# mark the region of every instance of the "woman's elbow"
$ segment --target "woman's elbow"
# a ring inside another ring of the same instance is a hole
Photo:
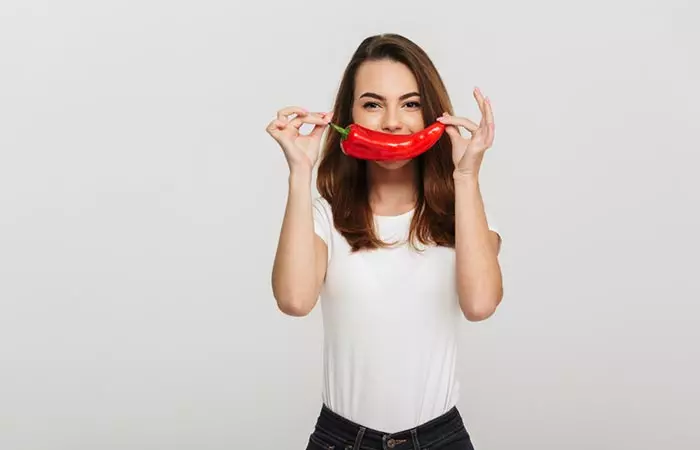
[[[276,299],[278,309],[283,313],[290,316],[297,317],[303,317],[308,315],[312,310],[315,302],[303,301],[298,301],[293,299],[285,300],[280,299]]]
[[[502,294],[497,296],[482,297],[479,299],[471,299],[468,301],[460,301],[463,314],[468,321],[475,322],[483,321],[494,315],[502,299]]]
[[[481,309],[471,308],[466,308],[463,310],[463,314],[466,319],[471,322],[478,322],[483,321],[487,319],[492,316],[495,312],[495,308],[491,308],[487,309],[485,308]]]
[[[312,310],[315,305],[316,300],[313,296],[300,291],[280,288],[273,283],[272,287],[273,295],[279,310],[286,315],[297,317],[302,317],[308,315]]]

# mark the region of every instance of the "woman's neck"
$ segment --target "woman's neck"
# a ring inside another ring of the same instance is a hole
[[[375,164],[368,164],[369,201],[374,214],[388,216],[399,215],[409,211],[415,207],[417,192],[417,168],[416,163],[412,162],[398,169],[389,169],[383,168]]]

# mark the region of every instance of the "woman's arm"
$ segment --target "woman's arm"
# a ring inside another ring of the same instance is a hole
[[[313,216],[311,190],[311,170],[291,170],[289,178],[289,193],[271,277],[273,294],[279,308],[283,313],[293,316],[305,316],[312,310],[318,300],[327,265],[327,247],[324,241],[315,233]]]
[[[455,175],[456,255],[457,285],[461,309],[466,318],[471,321],[485,320],[494,313],[503,296],[502,276],[498,256],[500,248],[500,236],[489,229],[477,175]]]

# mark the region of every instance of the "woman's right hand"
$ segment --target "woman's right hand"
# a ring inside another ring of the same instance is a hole
[[[315,113],[309,112],[302,108],[293,106],[279,110],[275,119],[268,124],[266,130],[280,145],[291,170],[299,169],[312,169],[318,159],[321,137],[331,119],[332,113]],[[309,134],[303,136],[298,129],[305,123],[315,125]]]

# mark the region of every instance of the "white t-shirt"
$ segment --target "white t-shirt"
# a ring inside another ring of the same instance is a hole
[[[386,432],[396,432],[420,425],[446,412],[458,402],[459,384],[455,376],[459,324],[465,319],[460,309],[455,278],[455,250],[442,247],[428,247],[420,254],[406,244],[394,248],[352,253],[346,240],[334,227],[330,204],[319,196],[313,203],[315,231],[328,245],[328,268],[320,299],[324,331],[324,382],[321,396],[326,406],[336,413],[359,424]],[[397,216],[375,216],[378,235],[385,241],[406,240],[413,211]]]

